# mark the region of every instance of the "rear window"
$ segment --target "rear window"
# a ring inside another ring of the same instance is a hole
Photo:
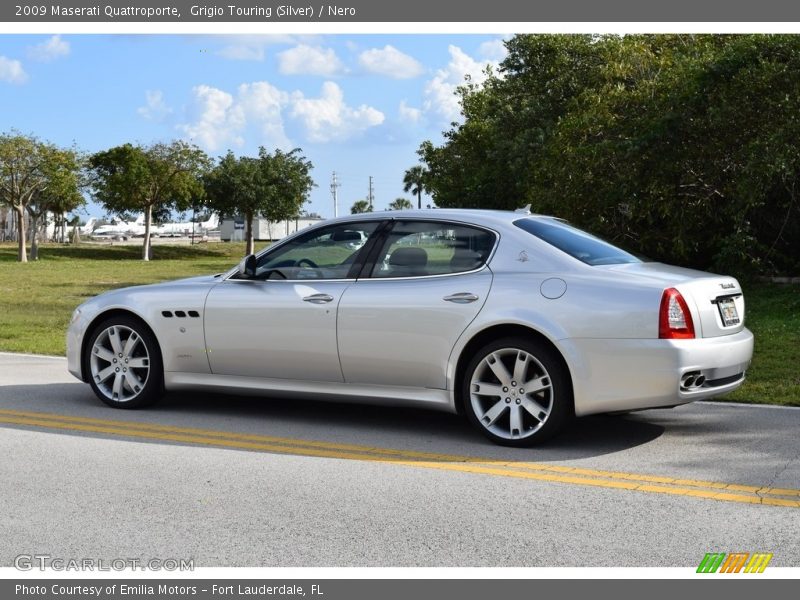
[[[545,219],[524,218],[514,222],[515,225],[571,256],[589,265],[601,265],[635,263],[642,262],[639,258],[605,241],[590,234],[560,221]]]

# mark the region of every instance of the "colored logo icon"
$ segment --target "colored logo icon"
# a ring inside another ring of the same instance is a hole
[[[773,553],[706,553],[699,565],[696,572],[701,573],[763,573],[773,556]]]

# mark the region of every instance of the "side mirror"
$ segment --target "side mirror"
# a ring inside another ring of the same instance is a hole
[[[238,269],[240,276],[246,279],[251,279],[255,278],[256,274],[256,258],[254,254],[246,255],[239,264]]]

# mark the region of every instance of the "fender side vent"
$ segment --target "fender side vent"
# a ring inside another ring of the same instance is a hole
[[[184,318],[186,317],[186,313],[183,311],[175,311],[174,313],[176,317],[180,318]]]
[[[171,318],[173,317],[173,313],[170,311],[162,311],[162,316],[166,318]]]
[[[199,318],[199,316],[200,316],[198,312],[193,310],[189,310],[191,311],[188,311],[188,316],[194,318]]]

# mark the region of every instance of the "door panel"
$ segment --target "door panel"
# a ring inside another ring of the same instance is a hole
[[[368,279],[359,280],[345,291],[339,305],[338,324],[339,352],[345,382],[423,387],[445,389],[449,355],[458,338],[482,308],[488,295],[492,279],[491,270],[485,268],[476,272],[439,277]]]
[[[353,282],[313,281],[304,282],[272,280],[263,281],[229,280],[214,287],[207,298],[204,324],[211,371],[216,374],[319,381],[342,382],[343,378],[337,354],[336,323],[336,309],[344,291]]]

